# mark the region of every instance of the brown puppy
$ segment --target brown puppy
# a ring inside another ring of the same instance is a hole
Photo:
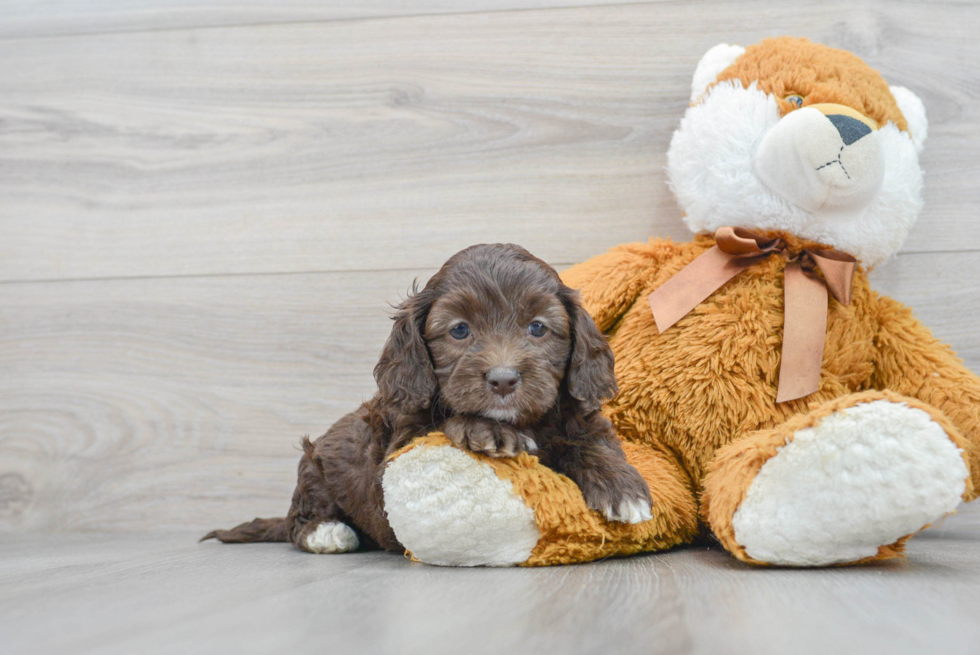
[[[427,284],[398,307],[394,326],[374,372],[380,392],[355,412],[341,419],[313,444],[306,438],[291,507],[286,518],[258,519],[229,530],[216,530],[205,536],[226,542],[289,541],[309,552],[345,552],[362,545],[403,551],[385,517],[381,481],[385,458],[417,436],[441,428],[455,445],[502,458],[523,451],[535,452],[543,464],[571,478],[580,486],[587,504],[612,520],[635,523],[650,518],[651,499],[645,480],[627,462],[611,425],[599,412],[600,404],[617,393],[612,352],[572,290],[563,284],[555,270],[517,245],[476,245],[454,255]]]

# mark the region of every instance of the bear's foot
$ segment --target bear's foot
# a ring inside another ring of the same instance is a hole
[[[385,468],[383,479],[386,512],[390,523],[399,540],[418,559],[426,563],[445,566],[512,566],[528,560],[540,537],[533,512],[513,490],[511,482],[498,477],[490,465],[451,445],[414,448],[402,454]]]
[[[622,443],[628,462],[635,467],[650,488],[654,507],[621,506],[625,518],[650,519],[635,523],[611,521],[589,508],[579,487],[570,479],[546,467],[526,451],[511,458],[492,457],[457,449],[439,432],[415,440],[390,458],[382,476],[386,514],[395,535],[417,560],[430,564],[464,566],[537,566],[590,561],[600,558],[668,548],[692,539],[698,532],[696,503],[690,482],[672,456],[635,443]],[[639,516],[646,509],[650,516]]]
[[[756,433],[720,451],[706,479],[705,517],[724,545],[739,558],[751,562],[790,566],[821,566],[900,556],[906,538],[955,510],[969,483],[969,475],[955,430],[936,410],[891,394],[870,392],[836,400],[775,429]]]

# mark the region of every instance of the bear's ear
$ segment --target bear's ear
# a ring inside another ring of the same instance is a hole
[[[898,86],[889,86],[891,92],[908,124],[908,130],[918,153],[921,153],[928,134],[928,124],[924,104],[918,96],[906,87]]]
[[[744,47],[725,44],[720,44],[713,47],[705,53],[699,62],[692,80],[692,86],[691,103],[696,102],[704,93],[708,86],[716,80],[719,74],[723,71],[745,52]]]

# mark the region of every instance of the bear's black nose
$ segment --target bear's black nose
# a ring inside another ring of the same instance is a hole
[[[835,127],[843,140],[845,146],[848,146],[865,136],[871,133],[871,128],[863,122],[851,117],[840,114],[832,114],[825,116]]]

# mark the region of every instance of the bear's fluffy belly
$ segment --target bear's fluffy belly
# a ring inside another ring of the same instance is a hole
[[[827,335],[819,391],[805,398],[781,404],[775,403],[782,343],[783,311],[782,275],[786,260],[774,256],[739,274],[662,335],[656,326],[646,296],[665,281],[658,276],[610,333],[610,344],[616,357],[620,394],[605,409],[622,438],[663,445],[677,454],[697,485],[715,450],[749,432],[778,425],[807,406],[870,387],[874,368],[874,340],[877,328],[872,307],[878,297],[870,290],[863,270],[855,274],[852,304],[845,306],[830,298]]]

